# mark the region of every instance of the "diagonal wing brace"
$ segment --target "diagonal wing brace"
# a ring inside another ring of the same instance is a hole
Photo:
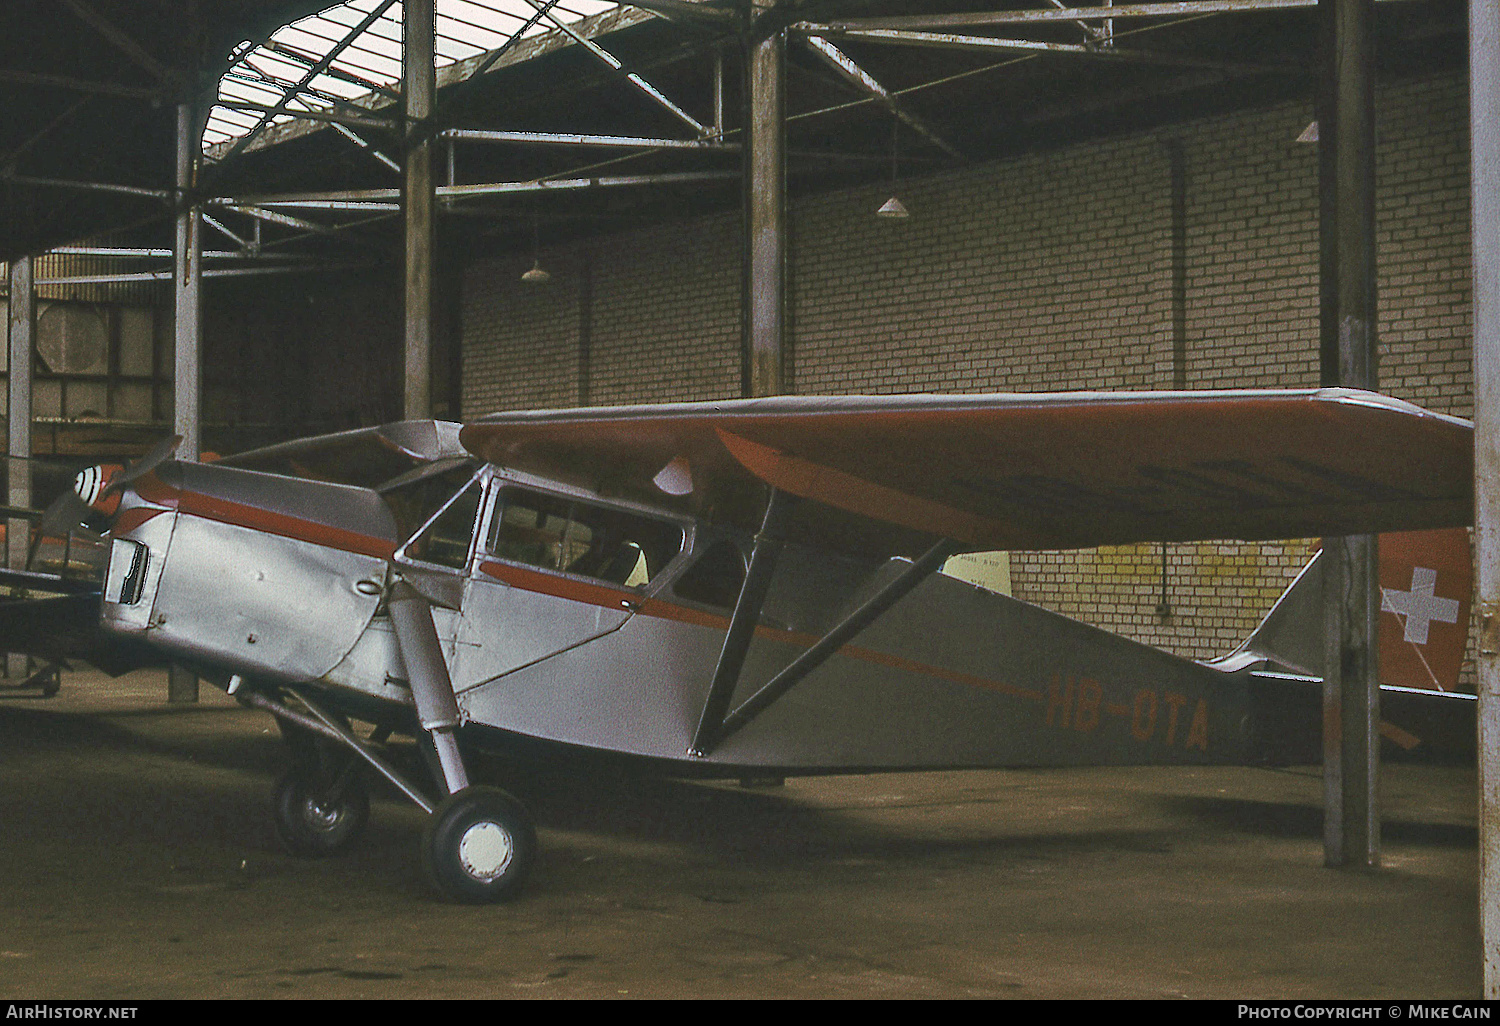
[[[822,664],[964,547],[951,539],[942,539],[840,622],[733,711],[726,713],[752,638],[781,549],[785,521],[790,509],[789,495],[774,489],[761,532],[757,535],[752,556],[689,755],[704,758]]]
[[[701,716],[688,753],[696,757],[706,756],[717,744],[722,727],[765,601],[783,545],[787,523],[793,510],[800,500],[792,494],[773,487],[760,530],[756,536],[750,562],[735,606]]]

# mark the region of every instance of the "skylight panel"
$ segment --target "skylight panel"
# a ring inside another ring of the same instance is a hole
[[[483,52],[485,48],[473,45],[452,37],[439,35],[435,41],[435,48],[439,65],[455,62]]]
[[[226,104],[242,103],[273,107],[327,109],[336,98],[358,102],[375,91],[391,93],[400,87],[403,25],[401,3],[390,4],[348,44],[343,41],[381,7],[383,0],[349,0],[281,27],[259,45],[243,44],[244,58],[221,80],[219,97]],[[439,68],[501,48],[538,13],[527,0],[436,0],[436,62]],[[219,105],[212,108],[203,137],[206,146],[246,136],[267,116],[273,124],[294,119],[287,113],[268,115]],[[613,0],[565,0],[551,8],[550,18],[567,24],[617,7]],[[528,37],[556,29],[547,17],[523,32]],[[304,86],[302,79],[337,48],[340,52]]]

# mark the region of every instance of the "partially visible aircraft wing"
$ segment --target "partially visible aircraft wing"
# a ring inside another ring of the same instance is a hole
[[[979,549],[1062,549],[1155,540],[1264,539],[1386,532],[1467,525],[1472,515],[1472,424],[1378,394],[1346,389],[1320,390],[803,397],[496,414],[463,428],[460,441],[473,453],[502,466],[565,480],[609,494],[685,504],[750,524],[760,507],[760,482],[901,528],[953,538]]]
[[[64,665],[71,659],[81,659],[112,675],[163,663],[162,653],[138,640],[104,633],[100,626],[101,593],[98,581],[43,572],[0,568],[0,651],[19,652]]]
[[[215,461],[222,465],[311,479],[375,488],[415,469],[439,461],[466,457],[458,441],[459,424],[440,421],[407,421],[305,438],[235,454]]]

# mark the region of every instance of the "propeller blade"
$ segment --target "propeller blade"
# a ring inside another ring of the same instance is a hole
[[[38,535],[42,537],[53,537],[62,536],[79,527],[91,509],[76,492],[70,489],[60,494],[44,511],[38,530]]]
[[[154,470],[173,456],[184,439],[181,435],[172,435],[161,440],[139,460],[131,464],[114,476],[102,493],[101,498],[120,490]]]

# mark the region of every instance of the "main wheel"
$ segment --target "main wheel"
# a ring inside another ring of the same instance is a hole
[[[369,798],[363,782],[357,775],[348,780],[337,799],[330,798],[325,789],[306,773],[294,770],[280,780],[275,791],[274,816],[278,832],[283,843],[292,854],[305,857],[322,857],[336,853],[355,841],[369,820]]]
[[[509,899],[518,892],[531,867],[537,844],[534,826],[523,804],[504,790],[476,784],[448,796],[430,815],[422,840],[422,859],[428,878],[442,893],[464,903],[490,903]]]

